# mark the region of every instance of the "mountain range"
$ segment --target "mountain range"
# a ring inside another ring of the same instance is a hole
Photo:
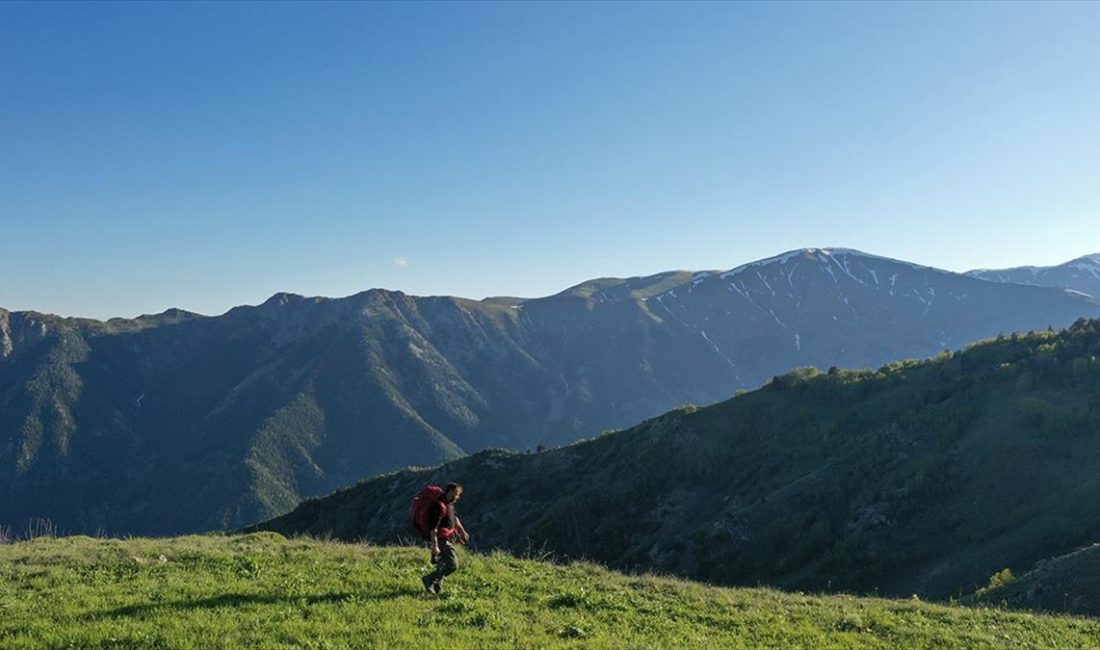
[[[870,368],[898,359],[926,357],[1001,333],[1064,327],[1080,317],[1100,317],[1100,303],[1079,291],[997,282],[844,249],[802,249],[721,272],[670,272],[647,277],[597,279],[540,299],[423,297],[376,289],[336,300],[279,293],[264,303],[209,317],[177,310],[132,319],[90,320],[0,310],[0,503],[0,525],[19,528],[31,517],[44,517],[70,532],[161,534],[236,527],[291,510],[304,497],[324,494],[368,476],[412,465],[434,465],[491,447],[521,450],[560,445],[647,419],[680,405],[713,403],[798,366]]]
[[[320,499],[306,501],[293,512],[259,526],[262,530],[388,543],[413,536],[406,505],[425,483],[461,482],[466,488],[459,511],[477,546],[595,560],[626,571],[662,571],[718,584],[779,586],[787,590],[838,591],[945,599],[982,591],[985,602],[1040,603],[1044,608],[1093,613],[1100,598],[1095,572],[1096,548],[1073,554],[1077,548],[1100,540],[1100,479],[1100,320],[1080,321],[1064,331],[1005,336],[924,361],[894,362],[872,371],[798,369],[760,388],[706,408],[681,408],[623,431],[535,455],[488,451],[429,470],[409,470],[378,477]],[[1027,574],[1017,587],[1009,588],[1011,575]]]

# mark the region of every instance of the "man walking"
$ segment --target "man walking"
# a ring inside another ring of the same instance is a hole
[[[442,591],[444,579],[458,569],[454,541],[465,543],[469,542],[469,535],[463,526],[455,511],[455,505],[461,497],[463,489],[458,483],[449,483],[436,501],[428,506],[429,510],[427,515],[430,526],[428,541],[432,556],[432,563],[437,565],[435,570],[421,579],[425,588],[429,593],[438,594]]]

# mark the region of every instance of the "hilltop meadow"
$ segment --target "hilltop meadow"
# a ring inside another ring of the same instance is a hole
[[[681,648],[685,647],[1020,648],[1100,646],[1100,622],[1095,620],[930,604],[915,599],[897,600],[789,593],[763,588],[719,588],[655,575],[624,575],[587,562],[561,564],[494,553],[460,553],[462,568],[448,582],[442,597],[424,593],[418,577],[429,569],[423,548],[372,546],[286,537],[266,532],[237,536],[213,535],[158,539],[39,538],[0,546],[0,646],[7,648],[403,648],[442,645],[458,648]]]

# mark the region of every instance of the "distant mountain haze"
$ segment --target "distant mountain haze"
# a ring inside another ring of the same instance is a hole
[[[562,444],[641,421],[685,403],[713,403],[798,366],[876,367],[892,360],[927,356],[1001,333],[1064,327],[1078,318],[1100,316],[1100,303],[1064,289],[995,282],[844,249],[802,249],[726,271],[673,272],[638,278],[594,280],[540,299],[420,297],[376,289],[337,300],[278,294],[259,306],[238,307],[217,318],[176,310],[139,318],[95,321],[0,309],[0,524],[23,527],[29,517],[47,517],[67,531],[157,534],[235,527],[288,511],[303,497],[323,494],[369,476],[413,465],[433,465],[490,447],[520,450]]]

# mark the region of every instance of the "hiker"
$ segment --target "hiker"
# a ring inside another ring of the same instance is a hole
[[[449,483],[434,500],[429,501],[432,491],[440,489],[429,485],[418,498],[427,501],[421,504],[426,510],[424,516],[427,539],[431,553],[431,562],[437,565],[435,570],[421,579],[425,589],[432,594],[441,593],[444,579],[457,570],[457,563],[454,542],[468,543],[469,535],[456,514],[454,506],[461,497],[463,490],[462,486],[456,483]]]

